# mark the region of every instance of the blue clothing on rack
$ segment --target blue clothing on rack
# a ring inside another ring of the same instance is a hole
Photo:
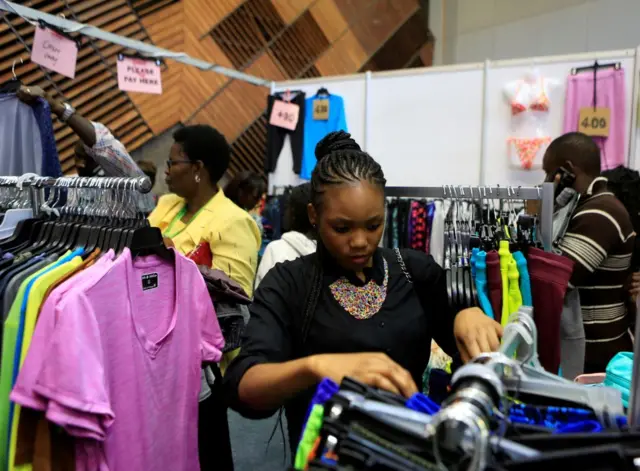
[[[53,126],[51,118],[51,112],[49,104],[43,99],[39,98],[36,103],[32,106],[34,116],[39,126],[43,152],[42,157],[42,163],[41,176],[57,177],[62,177],[62,171],[56,144]]]
[[[300,177],[309,181],[316,164],[315,150],[317,143],[330,132],[342,130],[348,132],[347,126],[343,98],[337,95],[316,95],[306,99],[305,106],[304,139],[304,147]],[[329,116],[328,120],[313,120],[313,102],[318,99],[327,99],[329,102]]]
[[[524,306],[533,306],[532,294],[531,289],[531,285],[526,258],[521,251],[517,251],[513,253],[514,260],[515,259],[519,275],[520,282],[519,284],[520,290],[522,297],[522,302]]]
[[[44,100],[40,99],[32,106],[27,105],[19,100],[15,94],[0,94],[0,152],[2,156],[0,160],[0,175],[11,176],[20,176],[26,173],[35,173],[39,175],[58,177],[62,175],[51,119],[49,106]]]
[[[488,294],[487,268],[486,261],[486,251],[479,251],[476,256],[475,263],[475,274],[476,272],[475,280],[479,306],[485,314],[492,319],[495,319],[494,314]]]

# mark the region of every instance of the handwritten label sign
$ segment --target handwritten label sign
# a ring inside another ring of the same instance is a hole
[[[299,117],[299,106],[296,104],[280,100],[276,100],[273,105],[272,111],[269,120],[269,124],[293,131],[296,129]]]
[[[325,121],[329,119],[329,99],[315,99],[313,102],[313,120],[320,120]]]
[[[603,137],[609,137],[610,119],[610,108],[588,107],[580,108],[579,122],[578,131],[590,136]]]
[[[161,70],[159,61],[142,59],[123,56],[119,56],[117,63],[118,86],[121,91],[155,94],[162,94]]]
[[[37,26],[35,32],[31,56],[32,62],[70,78],[75,78],[75,74],[78,50],[77,45],[73,40],[67,38],[48,28]]]

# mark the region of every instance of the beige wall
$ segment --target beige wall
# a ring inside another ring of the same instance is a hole
[[[637,24],[640,17],[640,0],[430,0],[430,26],[437,39],[437,44],[434,64],[438,65],[535,56],[578,53],[592,51],[631,48],[640,44],[640,29]]]

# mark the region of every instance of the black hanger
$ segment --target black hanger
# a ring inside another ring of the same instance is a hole
[[[19,221],[15,228],[13,233],[10,237],[5,239],[0,242],[0,249],[6,251],[11,251],[11,249],[17,246],[22,244],[29,239],[33,225],[39,219],[35,218],[31,218],[25,220]]]
[[[173,251],[165,246],[161,231],[158,228],[147,225],[146,226],[136,229],[133,234],[129,248],[133,257],[149,255],[156,255],[165,260],[174,263],[175,261],[175,256]]]
[[[620,62],[601,64],[596,60],[593,65],[574,68],[571,71],[571,75],[575,75],[581,72],[588,71],[595,71],[599,69],[610,68],[614,68],[618,70],[622,67]]]
[[[316,96],[330,96],[330,94],[326,87],[322,87],[317,91]]]

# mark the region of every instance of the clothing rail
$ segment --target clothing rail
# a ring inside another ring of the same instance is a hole
[[[152,187],[151,180],[147,177],[122,178],[114,177],[63,177],[57,178],[45,177],[41,177],[34,174],[27,174],[20,177],[14,176],[0,176],[0,187],[21,187],[29,189],[31,206],[33,210],[34,216],[39,216],[42,203],[42,194],[40,190],[47,188],[94,188],[107,190],[111,189],[132,190],[144,194],[150,192]]]
[[[151,180],[147,177],[122,178],[116,177],[62,177],[58,178],[44,177],[34,177],[24,183],[39,188],[51,187],[66,188],[88,188],[133,190],[143,194],[151,191],[152,187]]]
[[[122,46],[136,51],[149,58],[160,59],[171,59],[205,71],[209,70],[231,78],[244,81],[258,86],[269,87],[271,82],[263,78],[257,77],[232,69],[195,58],[181,52],[175,52],[136,40],[128,38],[108,32],[91,25],[68,20],[63,17],[53,15],[11,2],[4,0],[0,0],[0,9],[17,15],[31,23],[38,20],[42,20],[46,23],[69,33],[77,33]]]
[[[530,200],[541,200],[540,215],[540,235],[545,251],[552,251],[552,235],[554,196],[554,183],[543,183],[540,187],[490,186],[446,185],[435,187],[386,187],[385,196],[392,197],[430,198],[445,199],[473,199]]]

